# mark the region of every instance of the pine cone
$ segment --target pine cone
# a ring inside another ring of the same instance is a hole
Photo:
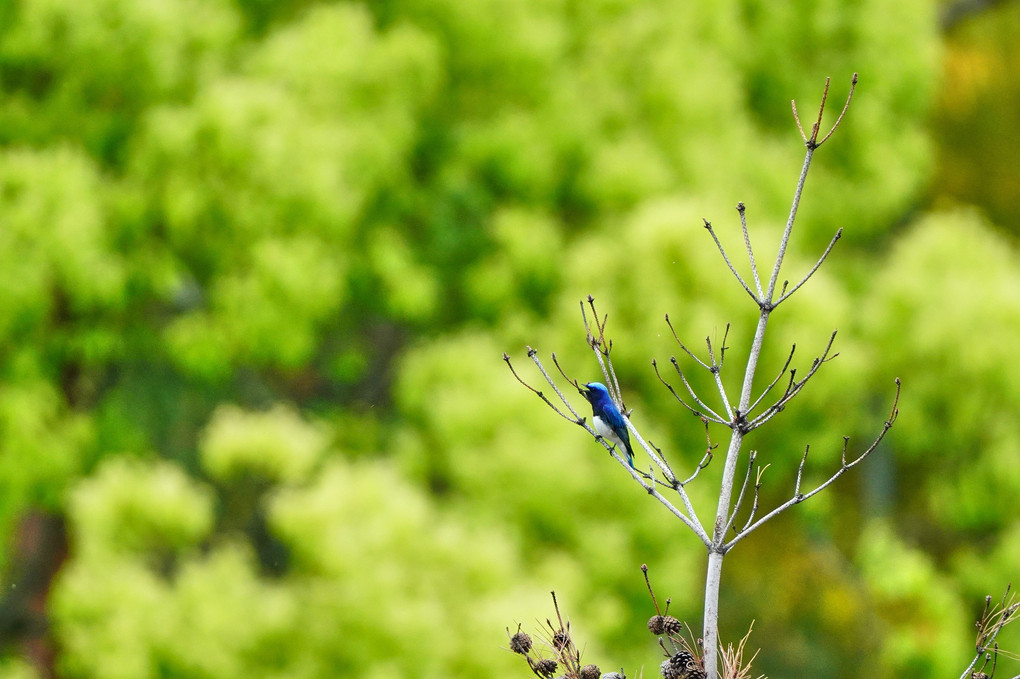
[[[683,679],[705,679],[706,673],[699,659],[689,652],[685,650],[680,650],[670,658],[668,662],[676,676]]]
[[[648,628],[654,635],[672,634],[676,634],[680,632],[682,628],[681,622],[674,617],[657,615],[650,618],[648,622]]]

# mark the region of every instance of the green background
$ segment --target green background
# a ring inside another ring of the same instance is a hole
[[[516,383],[501,359],[502,351],[535,384],[525,345],[557,355],[568,374],[587,382],[600,374],[585,343],[578,302],[590,293],[608,316],[616,366],[633,421],[679,469],[692,469],[705,449],[702,425],[674,403],[649,366],[680,352],[662,318],[665,313],[694,348],[732,322],[724,383],[737,389],[757,312],[725,268],[700,220],[709,218],[735,257],[743,248],[734,204],[744,201],[762,269],[775,250],[804,153],[788,104],[794,98],[810,120],[827,76],[834,78],[825,125],[831,124],[856,70],[861,79],[849,116],[815,159],[783,277],[799,280],[840,226],[845,234],[823,270],[775,315],[766,341],[762,385],[795,341],[801,375],[836,327],[838,356],[779,417],[748,439],[765,465],[764,508],[788,498],[802,447],[812,445],[805,483],[816,483],[837,466],[842,435],[862,448],[886,418],[896,376],[904,381],[900,420],[875,455],[829,490],[748,537],[725,559],[720,636],[736,642],[754,621],[755,670],[777,677],[957,677],[973,655],[973,624],[987,593],[997,597],[1020,572],[1020,361],[1020,260],[1016,249],[1020,10],[1014,2],[941,24],[943,7],[926,0],[827,1],[413,0],[326,3],[309,0],[4,0],[0,14],[0,678],[528,677],[528,668],[507,650],[507,629],[553,615],[548,591],[556,590],[588,663],[656,677],[662,654],[644,624],[653,611],[638,567],[644,562],[672,613],[699,627],[705,548],[585,435]],[[721,465],[717,459],[689,489],[703,519],[713,511]],[[1006,630],[1002,646],[1020,651],[1020,630]]]

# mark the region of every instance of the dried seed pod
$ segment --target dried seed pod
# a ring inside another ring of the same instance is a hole
[[[510,642],[510,649],[514,652],[520,654],[525,655],[532,649],[532,641],[530,636],[526,633],[520,631],[511,636]]]
[[[654,635],[673,634],[678,634],[682,629],[682,623],[676,618],[672,616],[655,615],[651,617],[648,622],[648,628]]]
[[[580,679],[599,679],[601,674],[599,668],[593,664],[588,664],[581,668],[580,673]]]
[[[533,670],[536,674],[547,679],[551,679],[555,674],[557,669],[557,665],[556,661],[549,659],[541,659],[533,662],[529,660]]]
[[[706,673],[699,659],[689,652],[685,650],[681,650],[676,653],[667,661],[675,674],[674,676],[685,679],[705,679]]]

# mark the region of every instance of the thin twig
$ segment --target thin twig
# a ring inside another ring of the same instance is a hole
[[[779,246],[765,295],[760,304],[763,308],[763,312],[770,310],[775,289],[778,280],[795,219],[799,208],[799,204],[815,149],[809,144],[802,167],[801,173],[797,183],[790,211]]]
[[[563,412],[553,403],[545,395],[542,391],[536,389],[523,380],[518,374],[512,365],[509,355],[504,352],[503,359],[516,379],[523,385],[543,400],[552,410],[565,419],[573,423],[577,423],[584,418],[573,410],[568,402],[549,377],[541,363],[537,358],[537,352],[529,346],[528,348],[528,356],[534,360],[551,386],[573,415],[573,417],[569,416]]]
[[[660,610],[648,575],[648,568],[647,564],[642,564],[641,569],[651,598],[657,614],[661,616],[664,615]]]
[[[560,372],[561,376],[565,379],[580,391],[580,386],[577,380],[569,377],[565,372],[559,363],[557,357],[555,353],[551,353],[551,357],[558,371]]]
[[[723,340],[721,346],[720,346],[718,366],[719,370],[722,370],[725,358],[725,354],[728,348],[727,344],[726,344],[731,325],[730,323],[727,323],[725,327]]]
[[[658,450],[646,442],[625,414],[623,419],[634,439],[640,447],[644,450],[666,478],[670,487],[676,486],[676,479],[671,469],[658,454]],[[693,509],[685,497],[685,506],[691,514],[692,518],[696,518],[693,512]]]
[[[858,74],[855,72],[852,77],[849,93],[843,108],[837,119],[829,131],[821,141],[817,142],[815,148],[819,147],[827,141],[839,126],[848,110],[858,81]],[[821,116],[821,111],[819,115],[819,121]],[[823,107],[824,105],[824,98],[823,100]]]
[[[695,402],[704,407],[706,412],[703,412],[693,407],[683,400],[672,386],[663,378],[658,370],[657,362],[654,358],[652,361],[653,369],[658,379],[674,396],[679,403],[686,408],[697,417],[708,417],[714,422],[721,424],[726,424],[726,422],[713,413],[710,409],[703,405],[693,392],[676,363],[674,358],[670,357],[681,378],[688,390],[693,395]]]
[[[728,426],[730,425],[730,421],[718,414],[698,397],[686,378],[676,358],[671,356],[670,360],[682,381],[685,387],[691,395],[697,405],[704,409],[705,413],[716,422]]]
[[[828,76],[825,81],[825,84],[817,118],[812,127],[812,133],[810,139],[809,147],[812,149],[817,149],[819,145],[817,142],[817,138],[820,130],[820,126],[828,94],[831,79]]]
[[[594,352],[608,388],[614,400],[622,406],[622,398],[612,365],[610,357],[612,346],[612,341],[605,338],[605,328],[608,321],[608,315],[606,315],[600,324],[593,295],[588,295],[586,299],[592,312],[598,333],[597,337],[592,333],[584,307],[584,301],[581,301],[582,318],[586,332],[586,339],[589,346]]]
[[[842,228],[839,228],[821,256],[812,268],[793,288],[786,292],[784,286],[784,291],[779,299],[773,303],[773,308],[778,307],[780,304],[791,296],[802,286],[809,280],[824,262],[836,243],[840,239],[842,232]]]
[[[736,517],[741,507],[749,482],[751,474],[757,455],[757,451],[751,450],[746,473],[739,492],[736,502],[724,528],[723,534],[727,533],[732,527]]]
[[[768,395],[778,382],[784,375],[788,369],[794,355],[796,347],[794,343],[783,367],[776,377],[766,388],[760,395],[749,407],[748,413],[744,413],[746,415],[755,410],[755,409],[764,398]]]
[[[738,202],[736,208],[739,214],[745,245],[751,269],[752,275],[757,291],[757,301],[764,299],[764,293],[759,275],[757,269],[746,220],[746,208],[744,202]]]
[[[688,349],[684,343],[680,339],[675,329],[672,325],[669,314],[665,314],[665,321],[670,329],[675,339],[675,340],[684,352],[706,370],[710,372],[712,371],[712,367],[704,362]]]
[[[733,410],[724,386],[721,379],[721,365],[718,361],[717,363],[710,338],[706,337],[707,348],[711,363],[711,371],[728,418],[732,422],[734,418]]]
[[[664,476],[668,481],[660,481],[656,478],[655,481],[666,487],[672,488],[676,482],[676,475],[661,449],[658,447],[649,439],[647,443],[657,454],[666,470]],[[654,467],[651,470],[650,477],[654,472]]]
[[[802,125],[800,120],[795,100],[791,100],[792,113],[798,129],[803,140],[808,145],[808,138],[805,133]]]
[[[663,471],[663,475],[667,481],[661,485],[672,488],[676,481],[676,476],[660,448],[654,445],[654,443],[649,439],[646,444],[654,451],[658,458],[657,464],[661,463],[660,466]],[[650,472],[649,477],[651,478],[654,471],[654,467],[650,467]]]
[[[703,417],[701,418],[705,428],[705,434],[707,443],[706,448],[706,452],[702,459],[690,477],[679,483],[679,486],[683,487],[690,483],[699,475],[700,471],[707,467],[714,457],[714,451],[718,446],[718,444],[712,444],[709,429],[709,422],[707,418]]]
[[[756,473],[756,480],[754,488],[754,496],[751,510],[745,524],[741,530],[741,532],[746,531],[749,525],[751,525],[756,515],[759,508],[760,494],[762,483],[763,474],[771,464],[768,464],[763,467],[759,467]]]
[[[712,237],[717,247],[725,262],[733,274],[744,289],[756,304],[761,304],[761,300],[755,294],[747,284],[731,262],[713,228],[711,224],[707,219],[703,219],[704,225]]]

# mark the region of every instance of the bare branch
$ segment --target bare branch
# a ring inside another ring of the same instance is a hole
[[[838,331],[834,330],[822,355],[814,359],[808,373],[800,380],[793,379],[795,373],[791,372],[790,382],[782,396],[762,413],[748,422],[746,428],[750,431],[762,425],[780,412],[786,405],[791,400],[797,395],[820,368],[823,364],[836,357],[839,353],[828,356]]]
[[[811,150],[816,149],[819,145],[817,142],[817,138],[820,130],[820,126],[827,98],[831,79],[828,76],[825,81],[825,84],[816,121],[812,127],[812,131],[808,145]]]
[[[751,269],[752,275],[757,291],[757,301],[764,300],[764,293],[759,275],[757,270],[756,261],[753,252],[746,220],[746,208],[743,202],[738,202],[736,208],[739,214],[746,249]]]
[[[724,529],[723,534],[727,533],[731,529],[742,504],[757,455],[757,451],[752,450],[750,456],[746,473],[739,492],[738,497]]]
[[[648,568],[647,564],[642,564],[641,568],[647,587],[656,610],[657,615],[663,616],[664,614],[659,608],[648,574]]]
[[[633,477],[645,490],[648,494],[660,502],[671,513],[682,521],[708,547],[711,543],[711,539],[697,518],[688,496],[682,487],[676,488],[690,516],[681,511],[659,492],[654,483],[649,484],[635,469],[631,469],[627,466]]]
[[[702,421],[704,425],[707,444],[705,454],[700,462],[690,477],[679,483],[681,487],[685,486],[693,481],[703,469],[707,467],[714,457],[714,451],[718,446],[718,444],[712,444],[709,429],[709,422],[707,418],[701,417]]]
[[[703,219],[705,227],[711,235],[717,247],[725,262],[738,281],[756,304],[761,305],[761,300],[750,288],[736,269],[728,257],[710,222],[706,219]]]
[[[659,380],[673,395],[679,403],[697,417],[704,418],[707,414],[696,409],[683,400],[672,386],[672,385],[665,381],[658,370],[657,361],[653,358],[652,363],[654,372]],[[707,408],[705,409],[709,411],[707,416],[713,421],[722,424],[727,424]],[[685,385],[690,393],[693,393],[691,388],[687,383],[682,374],[680,373]],[[680,371],[673,358],[674,366]],[[700,402],[695,395],[695,401],[700,404]]]
[[[808,281],[824,262],[836,243],[840,239],[842,232],[842,227],[838,230],[821,256],[809,272],[791,289],[787,293],[785,286],[780,298],[773,304],[773,308],[777,307],[784,301],[794,294],[798,289]]]
[[[791,100],[792,113],[801,136],[806,145],[808,142],[808,138],[804,131],[803,127],[800,120],[795,100]]]
[[[651,460],[660,470],[667,479],[669,487],[673,487],[676,482],[675,476],[670,468],[659,454],[659,450],[650,444],[646,442],[640,433],[632,423],[628,417],[624,414],[624,421],[637,444],[646,452]],[[689,511],[693,512],[693,508],[689,508]]]
[[[829,131],[822,140],[815,144],[815,148],[819,147],[829,139],[841,123],[850,106],[858,79],[858,74],[855,72],[852,77],[851,82],[851,86],[846,101],[842,110],[837,119]],[[819,122],[821,118],[821,110],[819,113]],[[822,106],[824,107],[824,96]]]
[[[684,352],[706,370],[711,372],[713,368],[704,362],[688,349],[680,339],[675,329],[672,324],[668,314],[665,315],[665,320],[675,339],[678,344]]]
[[[710,338],[706,338],[711,364],[707,364],[696,356],[680,339],[667,313],[664,318],[676,341],[683,351],[703,368],[712,373],[727,413],[727,419],[723,418],[701,400],[687,381],[674,356],[670,358],[685,386],[694,400],[714,421],[729,426],[733,418],[732,408],[719,374],[721,366],[721,361],[716,361]],[[723,346],[720,357],[725,350],[725,341],[728,336],[729,324],[724,335]],[[660,376],[660,380],[673,392],[675,397],[680,400],[675,391]],[[684,403],[685,406],[700,416],[702,414]]]
[[[798,467],[795,483],[794,496],[800,495],[800,489],[803,477],[803,473],[810,450],[810,445],[806,445],[805,449]],[[845,465],[845,454],[848,442],[848,437],[843,437],[843,446],[841,458],[843,467]]]
[[[717,362],[715,356],[710,338],[706,337],[707,348],[711,363],[711,371],[728,418],[732,422],[734,419],[733,411],[726,391],[721,379],[721,363]]]
[[[537,352],[529,346],[528,348],[528,355],[538,366],[540,370],[561,400],[567,407],[574,417],[572,417],[563,412],[541,391],[536,389],[523,380],[518,374],[512,365],[509,355],[504,352],[503,359],[516,379],[523,385],[543,400],[552,410],[565,419],[576,424],[580,424],[584,421],[584,417],[574,411],[566,399],[556,386],[537,357]]]
[[[794,355],[796,347],[794,343],[783,367],[776,377],[753,403],[749,407],[748,413],[752,412],[759,404],[771,391],[787,371]],[[794,370],[791,375],[795,374]]]
[[[728,550],[740,540],[769,520],[791,507],[804,501],[825,489],[846,472],[867,458],[878,446],[895,423],[899,413],[898,405],[901,389],[901,381],[896,377],[896,390],[894,399],[888,419],[884,422],[882,430],[871,444],[859,455],[847,463],[846,458],[846,450],[848,443],[848,437],[844,437],[843,452],[839,469],[817,487],[807,493],[800,493],[800,487],[803,470],[807,457],[809,447],[806,449],[798,470],[794,493],[792,497],[756,521],[727,543],[725,548]]]
[[[756,481],[754,489],[754,495],[752,507],[747,520],[741,532],[746,531],[749,525],[751,525],[757,513],[759,507],[760,491],[762,484],[762,479],[764,473],[771,464],[768,464],[763,467],[759,467],[756,473]]]
[[[594,303],[594,296],[588,295],[586,300],[591,309],[598,335],[596,336],[591,330],[584,307],[584,301],[581,302],[582,319],[586,330],[586,341],[595,354],[607,386],[614,400],[622,405],[622,400],[618,384],[616,381],[610,357],[612,346],[612,341],[605,338],[605,328],[608,321],[607,314],[600,323]]]
[[[671,364],[673,365],[684,385],[697,405],[701,407],[708,416],[715,422],[726,426],[730,426],[729,421],[723,418],[699,398],[687,380],[675,357],[670,357]],[[699,417],[703,414],[699,412]]]
[[[813,157],[814,149],[809,142],[800,176],[797,183],[787,222],[782,236],[766,291],[761,303],[764,312],[771,310],[772,300],[792,231],[809,168]]]
[[[654,467],[650,467],[649,478],[656,480],[654,481],[665,487],[672,488],[676,482],[676,475],[664,454],[661,448],[657,447],[650,439],[646,442],[657,454],[666,470],[664,474],[666,481],[662,481],[654,478]]]
[[[728,348],[726,343],[730,329],[731,325],[730,323],[727,323],[725,327],[723,340],[720,349],[720,356],[718,364],[719,371],[723,366],[726,352]]]
[[[551,357],[558,371],[560,372],[561,376],[574,386],[578,391],[582,390],[577,380],[573,379],[568,376],[560,365],[557,357],[555,353],[551,353]]]

